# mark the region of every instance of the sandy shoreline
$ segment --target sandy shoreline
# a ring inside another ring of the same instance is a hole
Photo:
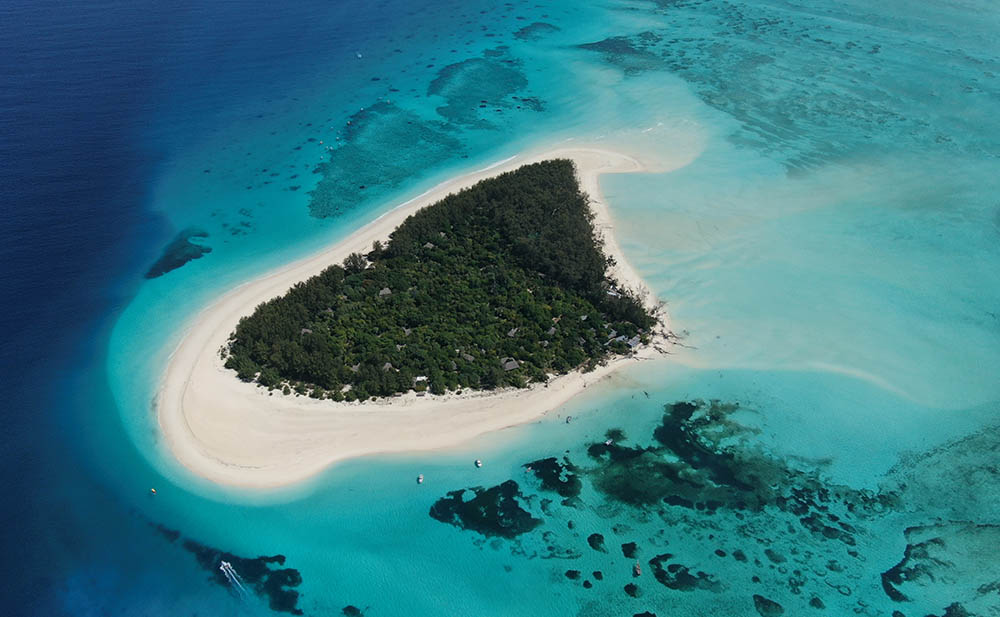
[[[574,159],[582,189],[591,196],[597,232],[604,237],[605,252],[617,261],[613,274],[625,287],[640,291],[651,305],[656,300],[627,262],[612,234],[612,220],[597,183],[599,174],[645,171],[643,163],[631,157],[604,149],[577,147],[515,157],[444,183],[394,209],[329,248],[233,289],[196,316],[169,360],[155,404],[160,429],[172,454],[193,473],[217,483],[252,488],[278,487],[302,481],[338,461],[370,454],[437,449],[456,445],[481,434],[528,422],[563,404],[589,384],[602,379],[622,365],[659,353],[649,346],[632,358],[619,358],[587,374],[570,374],[524,390],[509,390],[498,393],[417,397],[414,393],[382,402],[340,403],[280,395],[241,381],[224,368],[219,352],[241,317],[252,312],[259,303],[284,293],[288,288],[355,252],[366,252],[375,240],[383,240],[411,213],[475,182],[531,162],[555,158]]]

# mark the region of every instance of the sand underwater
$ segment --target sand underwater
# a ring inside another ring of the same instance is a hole
[[[103,226],[123,225],[130,235],[89,292],[108,299],[71,325],[82,333],[49,361],[58,383],[30,403],[59,416],[45,431],[44,481],[24,490],[30,542],[10,540],[22,571],[12,572],[7,614],[606,615],[1000,615],[1000,347],[1000,42],[1000,11],[990,3],[617,1],[587,6],[569,2],[384,3],[350,7],[310,1],[279,15],[268,9],[201,8],[160,20],[114,9],[90,26],[114,20],[126,50],[153,29],[156,80],[141,83],[144,119],[129,128],[148,167],[136,174],[129,223],[108,204]],[[535,423],[491,434],[446,452],[370,457],[339,464],[304,484],[267,492],[213,486],[177,464],[159,436],[153,404],[161,374],[185,324],[222,291],[338,240],[393,206],[453,176],[535,149],[576,142],[605,144],[676,170],[604,177],[601,182],[627,258],[667,305],[679,343],[669,356],[628,367]],[[217,569],[222,558],[243,578],[236,581]]]

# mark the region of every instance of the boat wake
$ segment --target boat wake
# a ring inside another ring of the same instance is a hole
[[[244,585],[242,579],[232,566],[230,562],[222,561],[220,563],[219,569],[225,576],[234,590],[235,590],[239,596],[244,598],[248,596],[249,592]]]

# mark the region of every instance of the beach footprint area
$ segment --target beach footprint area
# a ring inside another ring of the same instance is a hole
[[[307,2],[284,8],[198,3],[184,9],[10,7],[0,29],[0,56],[18,59],[0,78],[5,134],[0,169],[10,197],[4,239],[9,423],[5,445],[5,615],[401,615],[732,616],[831,615],[987,617],[1000,615],[1000,380],[1000,153],[998,10],[988,3],[734,2],[385,2],[372,4]],[[562,163],[581,191],[600,255],[571,247],[553,231],[558,208],[533,233],[502,199],[545,199],[500,191],[491,180]],[[417,216],[483,181],[476,219],[497,226],[464,248],[456,219]],[[460,273],[476,304],[424,297],[420,272],[438,292],[443,271]],[[274,311],[310,310],[275,326],[260,307],[322,272],[329,287],[303,287]],[[651,321],[615,302],[632,291]]]

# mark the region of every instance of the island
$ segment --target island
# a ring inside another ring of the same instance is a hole
[[[229,340],[225,365],[243,379],[281,392],[337,401],[363,401],[411,392],[441,394],[509,387],[522,388],[574,370],[589,371],[610,357],[630,354],[650,340],[650,330],[657,320],[635,293],[607,274],[614,259],[606,257],[593,225],[593,211],[579,186],[573,161],[564,158],[538,162],[489,178],[413,213],[391,233],[387,242],[376,241],[366,254],[356,253],[259,307],[241,320]]]
[[[600,174],[646,171],[638,159],[603,147],[575,146],[518,156],[449,180],[402,204],[385,210],[373,221],[324,250],[230,289],[191,319],[170,355],[153,404],[163,444],[187,472],[216,483],[252,489],[281,487],[304,481],[338,462],[370,455],[453,448],[483,435],[536,420],[628,364],[660,356],[671,336],[664,307],[630,266],[615,240],[612,220],[598,184]]]

